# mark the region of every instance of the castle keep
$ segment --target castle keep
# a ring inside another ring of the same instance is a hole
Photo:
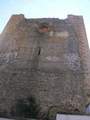
[[[65,19],[63,20],[55,18],[49,18],[31,19],[27,19],[22,15],[13,15],[10,19],[5,28],[0,36],[0,108],[9,110],[13,105],[18,98],[24,98],[31,95],[36,97],[37,102],[41,105],[42,111],[46,111],[51,108],[54,109],[58,109],[59,112],[72,112],[78,111],[82,113],[85,109],[85,107],[90,101],[90,93],[89,86],[90,88],[89,73],[89,49],[87,40],[82,16],[78,16],[70,15]]]

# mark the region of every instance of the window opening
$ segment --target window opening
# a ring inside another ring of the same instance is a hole
[[[38,57],[41,53],[41,48],[39,46],[38,51]]]

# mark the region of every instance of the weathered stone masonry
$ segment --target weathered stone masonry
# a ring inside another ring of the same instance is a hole
[[[10,19],[0,37],[0,108],[9,110],[18,98],[26,97],[32,95],[34,95],[41,106],[43,111],[47,111],[51,107],[53,108],[58,106],[58,110],[62,112],[70,112],[78,110],[78,111],[83,112],[86,105],[90,102],[89,99],[90,99],[88,95],[89,91],[86,84],[87,78],[86,78],[88,63],[89,57],[88,59],[89,50],[87,42],[85,30],[82,16],[69,15],[67,19],[62,20],[55,18],[30,19],[26,19],[23,15],[13,15]]]

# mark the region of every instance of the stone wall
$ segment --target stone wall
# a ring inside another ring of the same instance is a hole
[[[13,15],[10,20],[6,26],[0,38],[0,97],[0,108],[6,109],[10,109],[15,102],[18,98],[26,97],[32,95],[36,97],[37,101],[40,105],[42,107],[42,111],[46,111],[50,108],[59,107],[58,111],[65,112],[70,112],[78,110],[78,111],[83,112],[84,109],[87,102],[86,100],[85,89],[85,78],[84,71],[85,73],[84,66],[83,59],[84,59],[80,51],[80,45],[81,45],[79,37],[77,36],[77,32],[82,30],[82,26],[80,30],[75,29],[74,27],[76,24],[73,25],[71,19],[72,17],[67,18],[69,19],[62,20],[55,18],[30,19],[26,19],[23,15]],[[79,18],[78,16],[74,19]],[[82,18],[80,16],[81,22]],[[84,38],[82,36],[83,40],[84,42]]]
[[[69,15],[68,18],[74,29],[76,33],[77,37],[79,41],[79,51],[81,59],[81,61],[83,65],[85,79],[84,80],[84,87],[85,85],[84,89],[87,101],[87,105],[88,104],[90,103],[90,93],[89,95],[90,91],[90,52],[88,43],[85,29],[83,18],[82,16],[75,16]]]

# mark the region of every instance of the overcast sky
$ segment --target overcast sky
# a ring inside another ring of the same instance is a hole
[[[90,30],[90,0],[0,0],[0,32],[2,32],[2,31],[9,19],[12,14],[24,14],[26,18],[33,18],[31,17],[35,18],[50,17],[56,17],[61,19],[66,18],[68,14],[81,15],[84,17],[85,26],[86,26],[87,35],[89,42],[90,45],[90,32],[89,34]]]

